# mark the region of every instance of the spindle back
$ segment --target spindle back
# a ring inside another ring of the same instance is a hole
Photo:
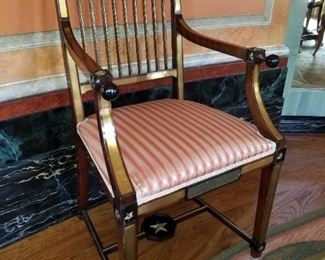
[[[114,78],[119,78],[145,74],[153,72],[168,70],[172,68],[172,62],[167,58],[172,56],[171,35],[171,24],[170,5],[169,1],[163,0],[67,0],[68,8],[71,19],[72,27],[76,28],[78,39],[82,47],[96,62],[109,70]]]

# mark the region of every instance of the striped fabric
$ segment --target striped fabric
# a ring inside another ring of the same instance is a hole
[[[128,173],[135,189],[139,205],[159,197],[166,195],[182,188],[274,153],[275,149],[275,143],[261,136],[257,131],[256,127],[242,120],[225,113],[194,102],[168,99],[117,108],[113,110],[113,118],[115,123],[118,140]],[[77,125],[77,130],[94,161],[109,190],[112,190],[110,185],[98,134],[96,117],[93,115]]]

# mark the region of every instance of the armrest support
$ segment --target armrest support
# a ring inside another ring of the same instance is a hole
[[[277,145],[277,150],[280,151],[285,150],[286,145],[286,141],[283,135],[277,130],[269,116],[269,115],[265,107],[260,93],[259,80],[259,64],[253,64],[247,63],[246,71],[245,88],[246,96],[249,108],[254,121],[260,133],[264,136],[275,142]]]
[[[248,105],[254,121],[260,133],[264,136],[274,141],[277,145],[277,149],[278,153],[285,150],[286,144],[285,139],[275,127],[267,112],[260,94],[259,83],[259,65],[265,61],[269,67],[276,67],[279,62],[279,57],[276,55],[271,55],[266,57],[264,49],[256,48],[249,48],[219,40],[211,38],[197,32],[190,27],[183,18],[181,14],[176,14],[176,24],[177,32],[190,41],[204,47],[230,55],[241,59],[247,62],[246,74],[245,89]]]
[[[113,121],[112,114],[111,101],[118,97],[118,87],[113,83],[111,74],[106,70],[102,69],[87,53],[83,50],[74,36],[70,23],[69,18],[61,18],[59,22],[63,40],[66,48],[78,68],[88,77],[92,87],[96,93],[97,116],[102,146],[104,150],[105,159],[114,195],[114,204],[117,210],[122,225],[123,223],[125,214],[131,210],[134,212],[134,208],[136,204],[136,195],[132,184],[127,172],[120,150],[116,136],[115,127]]]
[[[124,216],[126,211],[133,211],[136,204],[136,195],[132,184],[128,174],[122,157],[117,139],[115,128],[112,115],[112,111],[111,102],[108,102],[103,98],[99,95],[97,95],[96,99],[98,110],[97,116],[101,140],[103,145],[106,164],[108,167],[109,175],[115,197],[114,198],[114,204],[118,212],[120,217]],[[125,218],[121,218],[122,223]]]

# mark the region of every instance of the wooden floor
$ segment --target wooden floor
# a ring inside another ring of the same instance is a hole
[[[271,219],[271,225],[280,224],[325,206],[325,134],[310,134],[308,135],[288,135],[288,148],[287,157],[281,175]],[[215,219],[206,213],[178,225],[175,237],[169,241],[161,243],[142,240],[139,244],[139,258],[148,260],[165,259],[185,260],[190,259],[208,259],[224,249],[229,247],[240,240],[231,231],[224,227]],[[0,260],[15,259],[99,259],[96,250],[83,222],[76,217],[74,217],[14,244],[0,251]],[[256,202],[257,188],[259,177],[258,173],[245,174],[238,182],[224,187],[215,192],[210,193],[204,196],[208,201],[244,228],[251,232]],[[106,204],[91,210],[91,214],[104,242],[108,243],[114,241],[116,235],[111,207]],[[174,215],[194,206],[191,202],[185,202],[180,205],[168,208],[164,212]],[[117,259],[116,255],[112,254],[110,259]]]

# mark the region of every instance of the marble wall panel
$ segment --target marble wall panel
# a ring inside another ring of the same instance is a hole
[[[13,163],[9,163],[0,167],[0,248],[63,220],[75,214],[77,202],[77,189],[76,166],[73,146],[63,146],[63,147],[52,151]],[[93,204],[99,201],[103,201],[106,197],[105,193],[100,190],[100,184],[93,171],[90,171],[90,184],[89,203]]]

